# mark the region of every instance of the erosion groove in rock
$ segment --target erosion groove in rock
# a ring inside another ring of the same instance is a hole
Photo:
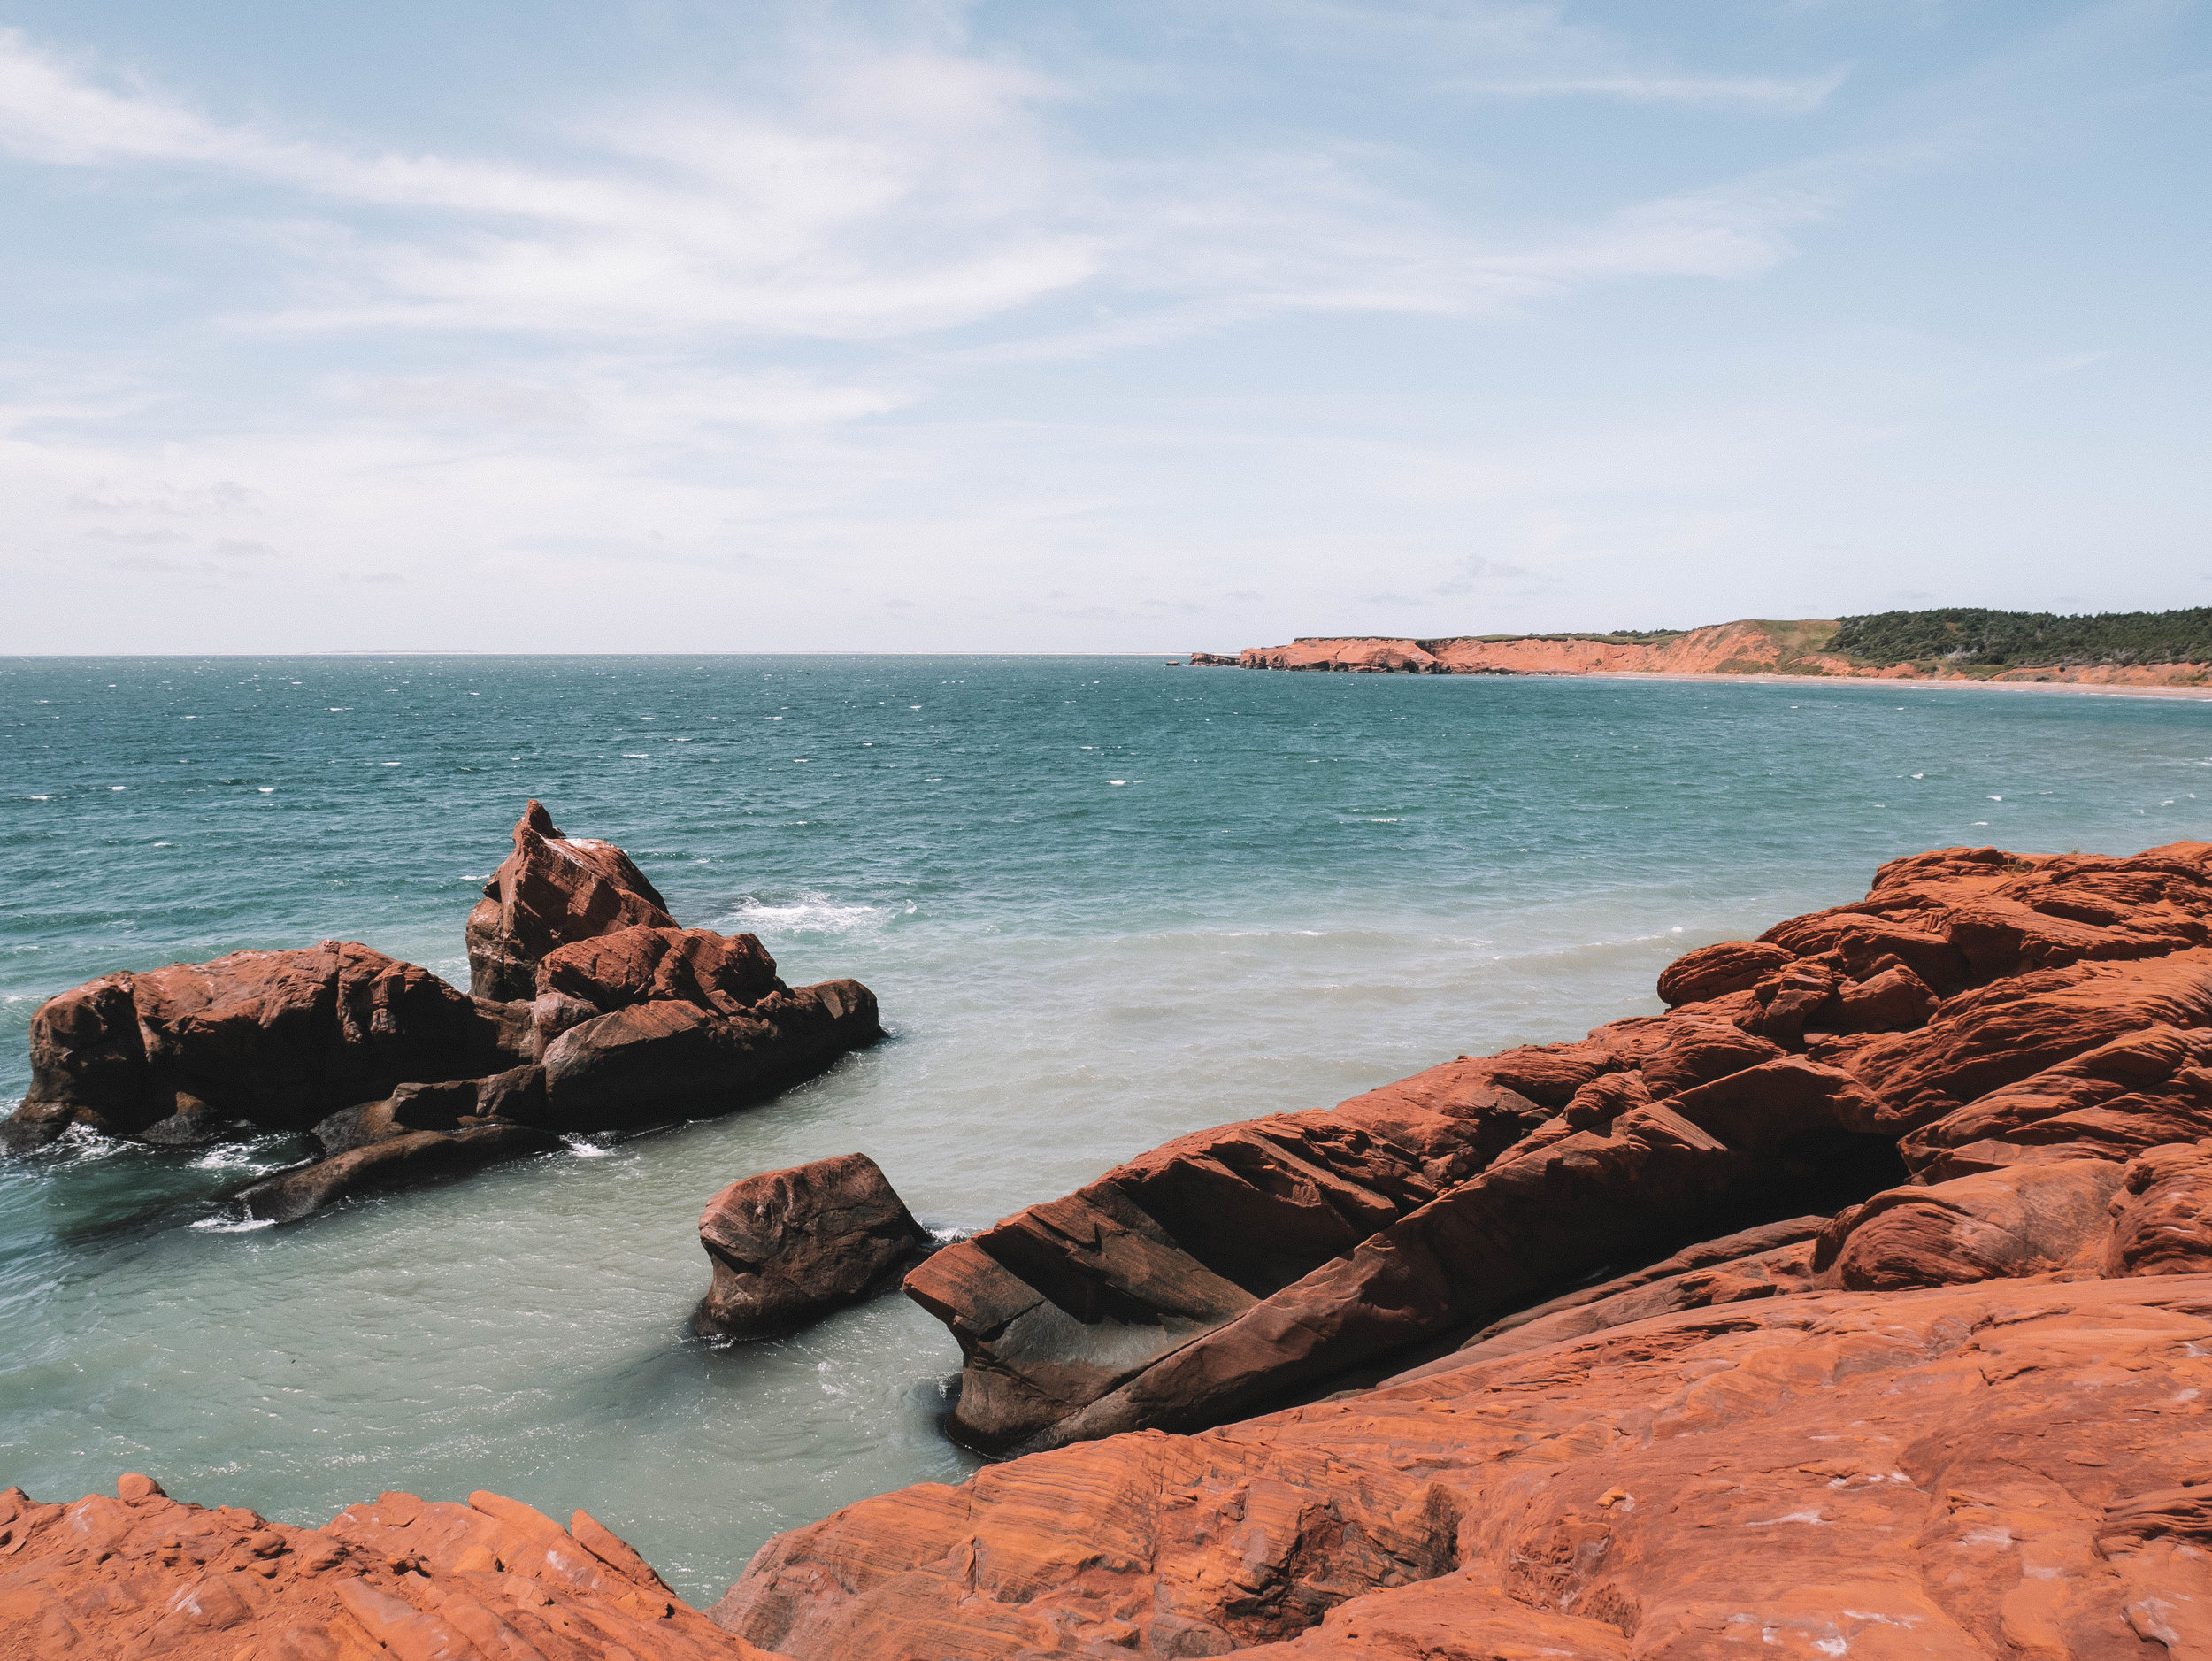
[[[1329,1110],[1271,1116],[1183,1137],[939,1254],[908,1277],[909,1294],[947,1323],[964,1352],[954,1432],[987,1452],[1030,1451],[1137,1428],[1194,1429],[1370,1376],[1394,1357],[1432,1353],[1607,1266],[1657,1259],[1714,1233],[1850,1205],[1911,1176],[1922,1185],[1831,1226],[1817,1252],[1747,1247],[1734,1272],[1685,1266],[1661,1293],[1617,1285],[1607,1296],[1617,1317],[1697,1289],[1712,1301],[1777,1295],[1812,1282],[1868,1289],[2036,1273],[2074,1265],[2131,1157],[2212,1133],[2212,845],[2186,842],[2124,859],[1948,849],[1885,865],[1866,898],[1686,954],[1660,979],[1668,1015],[1613,1022],[1578,1042],[1460,1059]],[[1546,1332],[1560,1334],[1598,1318],[1555,1311]]]
[[[396,1491],[349,1508],[319,1529],[270,1524],[251,1511],[170,1500],[150,1479],[133,1473],[118,1482],[119,1497],[91,1495],[72,1504],[38,1503],[17,1488],[0,1492],[0,1655],[18,1658],[154,1656],[187,1661],[753,1661],[763,1653],[676,1598],[638,1554],[598,1520],[580,1510],[568,1530],[521,1502],[480,1491],[465,1504],[433,1503]]]
[[[47,1000],[31,1022],[32,1088],[0,1130],[0,1147],[24,1152],[56,1141],[73,1126],[162,1145],[191,1145],[246,1130],[304,1132],[319,1157],[242,1190],[237,1204],[250,1217],[290,1222],[343,1198],[558,1147],[559,1133],[625,1131],[728,1111],[811,1074],[880,1035],[874,996],[849,979],[788,988],[757,938],[677,927],[654,888],[613,843],[564,837],[534,800],[514,829],[513,847],[467,924],[476,995],[463,994],[425,970],[348,941],[295,950],[236,952],[209,963],[108,975]]]

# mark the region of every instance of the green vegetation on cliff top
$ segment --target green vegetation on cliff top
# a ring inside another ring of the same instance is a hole
[[[2018,666],[2060,667],[2212,662],[2212,607],[2163,611],[2067,615],[1970,608],[1947,608],[1847,616],[1836,619],[1747,619],[1778,641],[1784,661],[1829,652],[1878,667],[1909,662],[1991,672]],[[1683,637],[1688,629],[1652,629],[1466,636],[1481,641],[1579,640],[1655,645]]]
[[[1828,649],[1865,663],[1940,661],[1965,667],[2123,665],[2212,661],[2212,607],[2164,611],[2065,615],[1965,608],[1915,611],[1842,618]]]

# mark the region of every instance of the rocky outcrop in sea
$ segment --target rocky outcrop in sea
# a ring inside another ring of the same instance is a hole
[[[789,988],[756,937],[678,927],[648,880],[613,843],[565,837],[534,800],[514,829],[513,846],[466,925],[475,994],[464,994],[426,970],[348,941],[290,950],[235,952],[209,963],[106,975],[50,999],[33,1018],[31,1089],[0,1132],[10,1151],[38,1148],[78,1125],[111,1136],[184,1146],[248,1130],[305,1133],[319,1157],[244,1188],[236,1202],[249,1216],[288,1222],[352,1195],[557,1147],[562,1133],[625,1131],[725,1112],[815,1073],[880,1035],[874,996],[854,980]]]

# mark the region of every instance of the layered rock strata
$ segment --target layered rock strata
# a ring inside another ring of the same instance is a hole
[[[123,1476],[117,1496],[88,1496],[73,1504],[37,1503],[17,1488],[0,1492],[0,1655],[19,1658],[147,1656],[185,1661],[752,1661],[763,1652],[718,1627],[676,1596],[631,1547],[584,1511],[566,1528],[521,1502],[480,1491],[465,1504],[431,1503],[401,1492],[348,1508],[319,1529],[271,1524],[252,1511],[177,1503],[144,1475]]]
[[[1140,1432],[992,1466],[962,1486],[925,1485],[862,1503],[769,1543],[712,1615],[738,1635],[804,1661],[852,1656],[960,1661],[1053,1656],[1107,1661],[1244,1653],[1270,1661],[1708,1661],[1733,1656],[1881,1661],[2141,1661],[2212,1650],[2212,1275],[2063,1281],[2046,1278],[1893,1292],[1809,1292],[1685,1308],[1520,1352],[1469,1352],[1454,1368],[1192,1436]]]
[[[710,1198],[699,1221],[699,1237],[712,1265],[712,1283],[694,1315],[694,1327],[703,1334],[748,1337],[787,1327],[889,1289],[934,1243],[872,1159],[857,1152],[739,1180]]]
[[[2212,1083],[2202,1036],[2212,1014],[2212,846],[2191,842],[2124,859],[1948,850],[1886,865],[1866,899],[1686,955],[1660,980],[1669,1015],[1610,1023],[1582,1042],[1461,1059],[1326,1111],[1273,1116],[1184,1137],[934,1256],[908,1279],[909,1294],[947,1323],[964,1353],[954,1432],[991,1452],[1035,1450],[1138,1428],[1200,1429],[1452,1343],[1607,1266],[1659,1257],[1716,1232],[1828,1210],[1909,1178],[1925,1183],[2070,1161],[2123,1162],[2149,1148],[2212,1134]],[[1754,1280],[1770,1295],[1809,1266],[1763,1261]],[[2013,1260],[2048,1268],[2063,1259],[2022,1246]],[[1837,1284],[1871,1286],[1847,1253]]]
[[[246,1129],[308,1133],[322,1157],[244,1188],[237,1201],[250,1216],[290,1221],[346,1196],[553,1148],[562,1133],[631,1130],[727,1111],[810,1074],[880,1035],[873,995],[849,979],[789,988],[757,938],[677,927],[651,886],[614,844],[561,837],[541,804],[532,801],[514,831],[514,849],[468,923],[475,980],[503,996],[465,995],[423,969],[346,941],[297,950],[236,952],[208,963],[105,976],[50,999],[32,1019],[32,1088],[0,1134],[13,1151],[50,1142],[75,1123],[112,1136],[183,1145]]]

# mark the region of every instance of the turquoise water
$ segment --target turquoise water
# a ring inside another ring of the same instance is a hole
[[[684,1334],[708,1274],[694,1231],[701,1203],[732,1177],[859,1148],[933,1226],[976,1227],[1181,1131],[1271,1110],[1318,1106],[1457,1053],[1575,1036],[1600,1019],[1654,1010],[1653,977],[1677,951],[1861,894],[1881,860],[1946,842],[2122,852],[2212,829],[2212,704],[2109,696],[1891,687],[1294,675],[1164,668],[1158,658],[413,658],[1,662],[0,1093],[20,1096],[28,1020],[40,998],[102,972],[345,934],[465,980],[461,921],[530,794],[567,830],[622,842],[687,923],[758,932],[794,981],[852,973],[878,990],[893,1040],[770,1104],[727,1119],[542,1159],[280,1230],[209,1227],[224,1191],[290,1153],[276,1142],[178,1155],[85,1143],[0,1167],[0,1482],[68,1498],[143,1468],[180,1496],[309,1523],[386,1488],[448,1497],[490,1486],[560,1514],[582,1503],[632,1539],[692,1598],[713,1598],[767,1535],[874,1492],[971,1468],[934,1429],[952,1342],[902,1298],[887,1298],[780,1342],[716,1350]]]

